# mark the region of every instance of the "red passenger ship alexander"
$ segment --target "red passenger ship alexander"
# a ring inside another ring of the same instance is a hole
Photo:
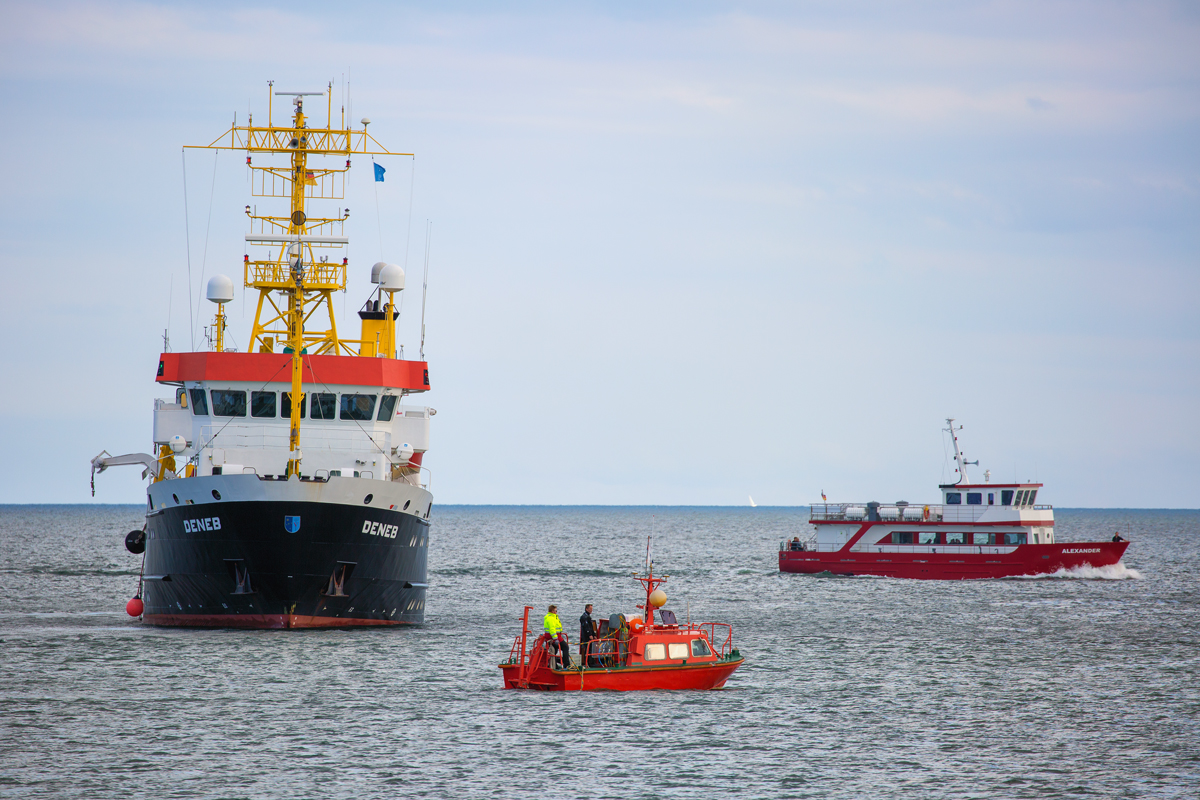
[[[1129,544],[1126,540],[1058,543],[1055,536],[1053,506],[1035,503],[1042,483],[991,484],[988,472],[983,483],[971,483],[965,468],[969,465],[959,448],[953,418],[948,420],[960,482],[940,486],[943,503],[925,505],[905,503],[824,503],[811,505],[810,522],[817,531],[805,541],[782,542],[779,553],[779,571],[794,573],[879,576],[926,579],[998,578],[1050,574],[1062,570],[1117,565]]]

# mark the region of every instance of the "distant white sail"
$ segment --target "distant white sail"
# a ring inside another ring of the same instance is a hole
[[[757,507],[757,505],[753,499],[753,497],[748,495],[751,507]]]

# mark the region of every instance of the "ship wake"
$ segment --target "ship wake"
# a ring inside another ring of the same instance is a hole
[[[1126,567],[1121,561],[1116,564],[1098,567],[1088,566],[1082,566],[1070,568],[1063,568],[1051,573],[1029,576],[1016,576],[1020,579],[1042,580],[1047,579],[1113,580],[1137,580],[1145,577],[1139,571]]]

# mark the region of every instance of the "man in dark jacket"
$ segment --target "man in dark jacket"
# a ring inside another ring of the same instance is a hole
[[[590,642],[596,638],[597,630],[596,625],[592,619],[591,614],[593,608],[592,604],[587,604],[580,618],[580,646],[581,662],[590,667],[598,666],[598,660],[596,655],[590,651]]]

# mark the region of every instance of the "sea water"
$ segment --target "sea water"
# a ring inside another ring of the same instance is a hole
[[[1029,579],[944,582],[778,574],[777,543],[806,529],[806,510],[770,508],[434,507],[426,625],[386,630],[246,631],[153,628],[124,615],[124,603],[135,592],[140,558],[124,551],[123,534],[142,524],[141,507],[0,506],[0,796],[72,798],[395,798],[399,797],[748,798],[1194,798],[1200,795],[1200,609],[1197,511],[1057,510],[1059,542],[1108,539],[1117,529],[1132,542],[1121,566]],[[644,567],[648,535],[656,573],[668,574],[668,605],[682,620],[731,622],[745,662],[722,691],[558,694],[503,690],[498,663],[507,658],[526,603],[538,625],[548,603],[557,603],[574,644],[583,604],[593,602],[596,616],[635,612],[639,586],[628,574]]]

